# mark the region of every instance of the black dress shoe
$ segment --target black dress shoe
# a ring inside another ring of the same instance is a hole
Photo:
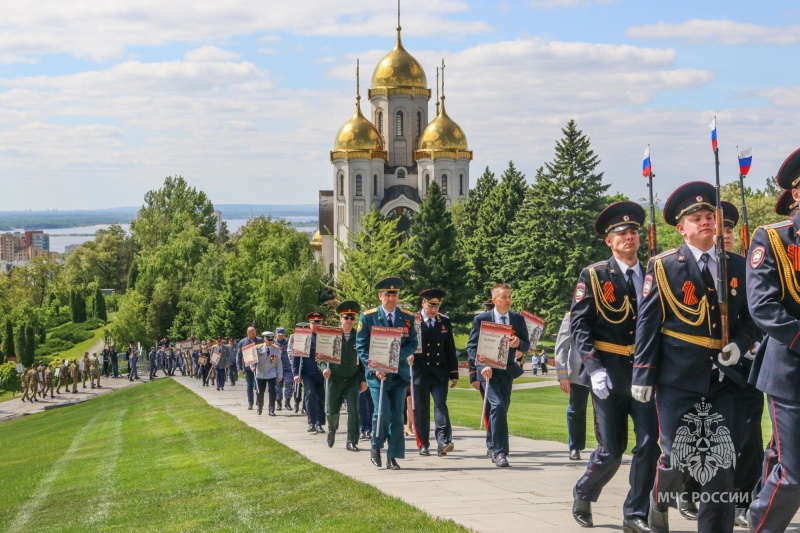
[[[281,402],[277,402],[276,407],[277,410],[280,411],[282,410],[282,406]]]
[[[421,446],[419,450],[419,455],[424,456],[430,456],[430,452],[428,447],[426,446]]]
[[[312,433],[316,433],[316,429],[315,425],[311,424],[309,424],[307,431],[307,432]]]
[[[298,413],[299,409],[299,404],[297,401],[295,404],[295,413]]]
[[[591,502],[585,501],[578,498],[576,489],[573,487],[573,503],[572,514],[574,519],[580,526],[589,528],[593,527],[593,523],[591,507]]]
[[[685,518],[689,520],[697,520],[699,512],[696,503],[691,501],[685,501],[684,502],[682,498],[679,502],[678,507],[679,513]]]
[[[437,450],[437,455],[441,457],[441,456],[445,456],[454,449],[454,444],[451,442],[443,446],[442,445],[438,445]]]
[[[652,533],[669,533],[668,514],[668,510],[661,511],[656,506],[652,491],[651,490],[650,499],[650,508],[648,514],[648,521]]]
[[[388,458],[387,461],[387,469],[394,470],[400,470],[400,467],[395,458]]]
[[[252,404],[251,406],[250,404],[248,407],[248,410],[252,410],[253,408]]]
[[[274,410],[270,410],[268,413],[269,416],[276,416]]]
[[[372,464],[379,468],[383,466],[382,465],[381,454],[380,449],[374,449],[374,447],[371,451],[371,460]]]
[[[349,451],[357,452],[360,451],[356,443],[347,442],[349,443],[346,444],[346,449]]]
[[[263,407],[260,404],[257,409],[257,414],[260,415],[262,414]]]
[[[327,443],[330,449],[334,446],[335,438],[335,433],[333,432],[329,432],[327,436]]]
[[[322,434],[327,433],[324,427],[323,426],[318,424],[318,425],[315,426],[316,430],[316,431],[318,434]]]
[[[643,518],[639,517],[635,517],[630,519],[623,519],[623,533],[649,533],[651,532],[650,528],[647,523]]]
[[[493,460],[493,455],[491,451],[491,449],[487,448],[486,453],[487,458],[489,458]]]
[[[494,464],[498,467],[508,467],[510,466],[504,453],[499,453],[493,458]]]
[[[576,449],[572,450],[570,450],[569,455],[569,459],[575,461],[577,461],[581,460],[580,451]]]
[[[748,509],[742,508],[735,508],[735,518],[734,522],[736,526],[741,527],[747,529],[749,528],[749,523],[747,513]]]
[[[366,432],[362,431],[361,433],[360,431],[360,440],[365,440],[367,439]]]

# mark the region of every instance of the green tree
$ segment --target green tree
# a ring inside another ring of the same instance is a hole
[[[18,362],[22,363],[26,368],[30,365],[32,361],[29,361],[27,357],[27,347],[28,345],[26,335],[26,328],[25,324],[19,324],[15,333],[15,350],[17,354]]]
[[[37,346],[35,329],[32,323],[28,322],[26,325],[25,330],[26,352],[25,351],[26,360],[30,363],[34,362],[36,348]]]
[[[339,277],[341,299],[355,300],[360,303],[364,309],[375,306],[379,302],[375,285],[379,280],[389,276],[399,276],[407,280],[412,261],[407,252],[409,246],[414,237],[407,239],[398,231],[396,222],[388,219],[379,212],[373,209],[363,217],[359,231],[350,234],[351,247],[344,241],[337,241],[337,246],[344,259],[342,270]],[[401,291],[400,300],[409,300],[411,296],[410,290]]]
[[[157,338],[148,335],[148,329],[145,319],[147,308],[147,302],[143,295],[134,290],[130,290],[120,297],[119,302],[119,309],[117,318],[111,325],[108,331],[111,337],[115,342],[117,346],[127,345],[130,340],[137,342],[141,342],[143,346],[154,341]]]
[[[527,191],[519,215],[510,228],[499,255],[503,259],[502,278],[512,283],[515,288],[515,305],[543,315],[550,325],[559,324],[570,303],[576,280],[583,267],[611,255],[607,245],[592,230],[597,215],[611,202],[605,194],[609,186],[602,183],[603,174],[596,171],[600,161],[591,148],[590,139],[571,121],[562,129],[563,137],[556,143],[554,160],[538,170],[534,183]]]
[[[13,325],[10,319],[6,318],[5,323],[4,330],[5,332],[3,340],[2,350],[7,361],[9,358],[16,357],[17,353],[15,349],[14,336]]]
[[[105,298],[100,287],[97,287],[95,291],[94,300],[94,316],[99,319],[104,321],[108,320],[106,307]]]
[[[428,288],[441,288],[447,291],[445,307],[456,323],[466,322],[467,315],[472,311],[471,294],[467,286],[467,268],[459,253],[457,239],[457,233],[438,182],[433,181],[428,189],[427,194],[412,222],[411,233],[414,237],[408,247],[408,255],[412,262],[411,268],[412,274],[410,284],[414,294]]]
[[[93,282],[98,283],[101,288],[109,288],[121,293],[126,289],[130,266],[133,258],[134,246],[133,240],[119,224],[113,224],[107,229],[98,230],[95,235],[95,239],[85,243],[67,257],[64,267],[64,273],[65,283],[70,286],[86,286]]]

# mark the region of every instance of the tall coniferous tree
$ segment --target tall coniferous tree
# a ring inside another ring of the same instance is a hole
[[[408,249],[408,254],[412,261],[413,279],[410,284],[414,293],[430,288],[441,288],[447,291],[444,308],[453,315],[465,317],[471,310],[469,291],[467,287],[467,267],[458,252],[457,236],[451,214],[448,210],[445,199],[437,182],[433,181],[430,185],[426,196],[413,220],[411,231],[414,238]]]
[[[4,336],[3,341],[3,352],[6,360],[11,357],[16,357],[16,353],[14,340],[14,336],[13,325],[10,319],[6,319],[5,324]]]
[[[103,294],[101,289],[97,287],[95,292],[94,301],[94,316],[100,320],[107,321],[107,311],[106,307],[105,298]]]
[[[610,252],[604,241],[595,234],[593,228],[596,217],[609,202],[605,194],[609,186],[602,183],[603,173],[596,172],[600,160],[591,148],[590,139],[571,121],[562,130],[563,136],[555,145],[555,158],[539,170],[517,218],[510,228],[510,236],[503,248],[504,264],[503,275],[515,285],[515,305],[542,313],[551,326],[560,323],[564,313],[569,309],[575,283],[582,268],[609,256]]]
[[[26,367],[31,364],[27,360],[26,353],[27,347],[26,330],[25,323],[19,325],[15,333],[14,339],[15,343],[15,350],[17,354],[17,360]]]
[[[35,352],[37,345],[37,338],[35,330],[33,324],[29,322],[25,328],[25,332],[26,350],[25,354],[28,364],[33,363],[35,358]]]

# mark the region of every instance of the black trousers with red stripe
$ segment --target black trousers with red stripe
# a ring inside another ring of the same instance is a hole
[[[709,415],[720,415],[721,419],[711,424],[709,429],[718,435],[711,444],[718,447],[720,437],[726,433],[733,439],[735,393],[738,389],[727,380],[720,383],[714,372],[709,391],[705,395],[661,385],[656,386],[656,403],[662,452],[657,467],[654,495],[657,507],[663,512],[669,505],[676,506],[673,496],[684,492],[684,483],[687,472],[679,468],[673,455],[679,455],[679,450],[673,449],[676,444],[682,448],[682,453],[688,452],[693,454],[706,450],[711,437],[704,435],[689,439],[685,434],[698,429],[694,422],[687,421],[686,414],[696,414],[696,406],[703,398],[711,406]],[[715,468],[711,478],[701,485],[699,497],[698,532],[731,532],[734,526],[734,465],[730,464],[727,468]]]
[[[760,491],[750,505],[751,527],[758,533],[784,532],[800,506],[800,403],[768,395],[767,402],[773,428],[773,437],[772,446],[766,450],[764,465],[773,464]]]
[[[598,445],[591,455],[585,472],[575,486],[577,496],[582,500],[592,502],[597,501],[604,486],[611,480],[618,469],[628,445],[628,416],[633,420],[636,443],[634,448],[629,477],[630,489],[623,505],[623,514],[626,519],[638,517],[646,520],[649,507],[649,495],[654,483],[657,461],[661,452],[658,443],[658,427],[654,402],[641,403],[626,395],[613,393],[604,399],[599,399],[592,391],[595,431]]]

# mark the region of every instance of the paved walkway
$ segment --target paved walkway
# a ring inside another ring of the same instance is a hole
[[[334,449],[327,448],[326,436],[306,433],[306,415],[283,411],[272,417],[247,410],[244,381],[218,392],[214,387],[202,387],[199,380],[176,376],[175,380],[196,393],[210,404],[237,417],[252,427],[297,451],[317,463],[374,486],[385,493],[397,497],[434,516],[449,518],[476,531],[497,532],[536,531],[587,532],[575,523],[571,515],[572,487],[585,468],[589,451],[584,452],[584,461],[569,462],[564,444],[515,437],[511,438],[510,468],[497,468],[485,456],[485,437],[483,432],[459,427],[453,428],[456,450],[445,458],[418,456],[413,438],[406,438],[406,459],[398,461],[403,469],[395,472],[375,468],[370,462],[368,441],[362,441],[362,452],[356,453],[345,451],[345,434],[340,431]],[[630,460],[627,456],[616,476],[604,489],[601,499],[593,505],[595,531],[621,531],[622,519],[621,507],[627,493]],[[696,523],[685,520],[673,509],[669,515],[672,532],[696,531]],[[343,413],[340,429],[346,427]],[[800,519],[793,526],[800,528]]]

